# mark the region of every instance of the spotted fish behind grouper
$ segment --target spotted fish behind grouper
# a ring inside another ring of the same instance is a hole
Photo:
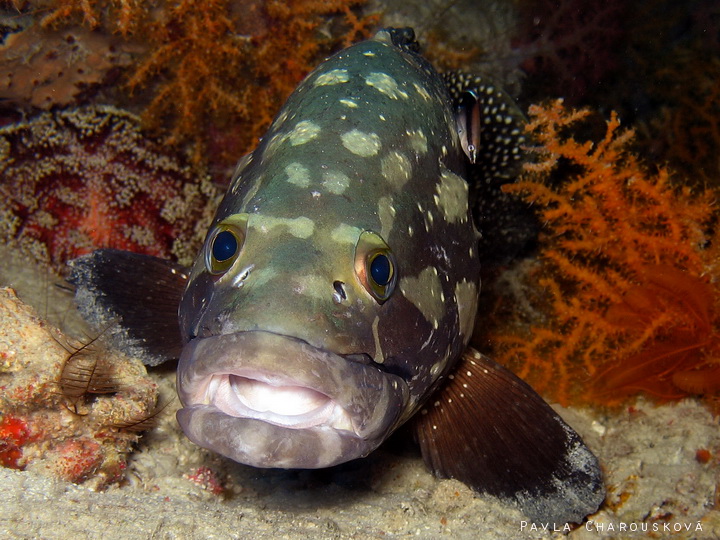
[[[444,81],[418,53],[411,29],[385,29],[368,41],[349,47],[320,64],[291,95],[255,151],[240,162],[193,267],[189,270],[159,259],[105,249],[74,261],[72,278],[83,314],[96,322],[119,319],[127,348],[144,349],[154,365],[181,352],[176,385],[183,406],[176,417],[190,440],[241,463],[258,467],[323,468],[365,456],[411,417],[426,463],[440,476],[460,479],[479,491],[515,501],[529,517],[546,522],[578,522],[597,509],[604,495],[598,462],[579,437],[523,381],[468,346],[478,307],[480,252],[470,199],[469,173],[490,183],[510,174],[519,158],[523,118],[505,94],[473,77],[451,77],[455,100]]]

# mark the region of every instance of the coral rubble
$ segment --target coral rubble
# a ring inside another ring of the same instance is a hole
[[[156,384],[148,378],[144,367],[139,361],[105,349],[97,345],[74,347],[61,332],[45,323],[7,287],[0,290],[0,465],[29,470],[98,488],[121,480],[126,466],[126,455],[138,438],[137,431],[126,427],[152,415],[157,395]],[[69,364],[79,360],[92,372],[83,374]],[[84,390],[68,392],[68,387],[78,383],[85,383]]]
[[[535,207],[544,227],[540,242],[539,265],[524,277],[532,315],[523,320],[517,319],[486,339],[497,344],[497,356],[545,395],[564,404],[572,402],[615,403],[639,390],[659,398],[676,398],[695,393],[713,394],[720,388],[719,283],[717,277],[718,236],[709,237],[708,228],[714,216],[713,193],[673,187],[667,169],[651,173],[627,150],[634,133],[619,129],[619,121],[614,113],[600,142],[574,140],[572,135],[590,111],[568,111],[559,99],[545,107],[532,106],[528,130],[538,143],[535,163],[528,164],[522,178],[505,190],[520,195]]]
[[[168,155],[162,147],[143,133],[135,116],[112,107],[98,106],[42,114],[36,118],[0,129],[0,174],[4,178],[0,188],[0,239],[17,244],[27,253],[60,269],[66,260],[102,247],[125,249],[163,257],[174,256],[186,262],[194,256],[197,246],[193,241],[197,231],[204,230],[212,209],[208,204],[216,193],[208,177]]]

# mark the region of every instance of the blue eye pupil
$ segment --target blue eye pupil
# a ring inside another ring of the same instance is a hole
[[[392,275],[392,270],[390,260],[386,255],[378,254],[372,260],[370,264],[370,273],[373,280],[378,286],[385,286],[390,282]]]
[[[212,252],[213,257],[219,262],[224,262],[231,258],[236,252],[238,248],[238,244],[236,236],[228,231],[222,231],[218,233],[213,241]]]

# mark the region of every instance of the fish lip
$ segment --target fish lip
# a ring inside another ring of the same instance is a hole
[[[380,444],[395,428],[408,402],[409,388],[400,377],[385,372],[376,366],[354,361],[329,351],[317,348],[298,338],[265,331],[255,330],[192,339],[183,349],[178,367],[177,380],[178,394],[184,406],[177,414],[178,420],[188,437],[199,445],[216,451],[239,462],[262,467],[312,468],[329,466],[366,455]],[[301,414],[283,414],[297,408]],[[267,411],[260,410],[268,403],[272,404]],[[285,406],[275,404],[288,398]]]

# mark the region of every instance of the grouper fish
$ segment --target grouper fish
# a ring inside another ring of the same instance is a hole
[[[125,350],[142,352],[150,365],[178,356],[177,389],[182,405],[176,417],[185,434],[195,443],[246,465],[269,468],[324,468],[368,455],[402,424],[411,420],[425,463],[439,476],[459,479],[481,492],[514,502],[533,520],[558,523],[579,522],[602,503],[604,490],[598,461],[579,437],[526,383],[468,345],[478,310],[480,262],[477,191],[465,181],[471,174],[485,182],[506,181],[521,157],[523,116],[507,95],[494,86],[467,75],[440,76],[420,54],[412,30],[389,28],[330,57],[309,74],[288,99],[255,151],[241,159],[192,268],[148,256],[103,249],[71,262],[71,274],[82,315],[99,326],[118,320]]]

